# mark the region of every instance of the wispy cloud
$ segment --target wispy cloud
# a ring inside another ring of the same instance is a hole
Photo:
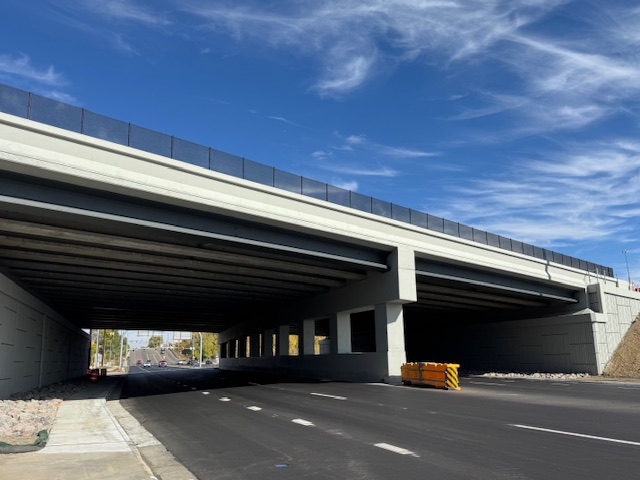
[[[340,134],[336,133],[337,137],[343,140],[344,144],[333,147],[334,150],[351,151],[357,149],[361,149],[383,158],[410,158],[433,157],[438,153],[403,147],[391,146],[375,142],[369,140],[366,135],[360,134],[359,135],[353,134],[343,138]]]
[[[284,123],[293,126],[300,127],[302,126],[289,120],[283,117],[277,116],[267,116],[267,118]]]
[[[146,26],[158,27],[170,25],[171,21],[161,14],[156,13],[154,10],[146,8],[139,3],[129,0],[103,0],[99,2],[89,1],[84,1],[78,2],[78,6],[86,10],[105,18],[113,20],[148,25]]]
[[[330,183],[338,188],[342,188],[346,190],[353,191],[357,191],[359,186],[359,185],[357,181],[346,181],[339,179],[335,179]]]
[[[552,153],[545,159],[522,160],[514,163],[513,168],[499,177],[480,179],[471,183],[469,187],[455,189],[455,197],[445,201],[443,209],[436,213],[494,232],[539,245],[551,245],[588,240],[614,239],[637,227],[636,220],[640,210],[637,205],[637,193],[640,189],[640,152],[634,142],[619,141],[606,144],[589,144],[559,153]]]
[[[328,0],[321,2],[283,2],[275,12],[271,5],[260,2],[204,4],[200,2],[181,2],[181,8],[199,18],[212,29],[225,29],[238,41],[255,41],[266,42],[276,48],[292,48],[306,55],[310,55],[319,62],[319,75],[313,87],[322,96],[342,95],[362,86],[373,76],[382,71],[395,68],[398,64],[421,58],[451,62],[460,61],[483,54],[494,45],[525,26],[535,21],[565,1],[559,0],[534,1],[517,4],[504,0],[445,1],[441,0],[375,0],[364,3],[358,0]]]
[[[116,48],[116,49],[120,51],[131,55],[138,56],[141,54],[127,41],[122,34],[113,34],[114,42],[112,43]]]
[[[473,74],[485,64],[509,74],[511,81],[503,88],[496,89],[491,82],[470,84],[471,92],[459,93],[453,97],[461,101],[459,114],[448,120],[469,121],[492,115],[508,115],[511,120],[500,138],[506,139],[546,132],[581,129],[620,112],[626,99],[635,99],[640,91],[640,64],[637,53],[640,48],[640,8],[614,6],[608,12],[606,3],[593,3],[580,10],[580,27],[552,36],[530,28],[562,7],[573,8],[569,0],[539,0],[523,2],[504,0],[374,0],[364,3],[359,0],[326,0],[321,2],[280,2],[277,9],[271,4],[254,1],[248,3],[220,2],[209,4],[194,1],[180,2],[180,7],[217,32],[226,31],[239,43],[259,42],[272,48],[293,51],[312,60],[318,68],[312,89],[322,96],[343,96],[365,85],[374,77],[394,70],[402,63],[423,62],[443,71],[455,71],[458,75]]]
[[[377,168],[361,168],[345,166],[340,166],[333,165],[325,167],[330,169],[335,172],[352,175],[361,176],[391,177],[396,177],[399,173],[397,170],[391,169],[387,167],[381,166]]]
[[[56,71],[53,66],[48,66],[43,68],[39,68],[33,65],[29,57],[23,53],[16,56],[5,54],[0,54],[0,72],[8,75],[20,77],[49,86],[61,86],[66,84],[64,77]]]

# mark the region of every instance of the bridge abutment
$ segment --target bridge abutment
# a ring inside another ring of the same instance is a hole
[[[23,289],[6,276],[0,274],[0,399],[7,399],[12,393],[22,392],[85,375],[89,362],[90,336],[71,324],[49,307]]]

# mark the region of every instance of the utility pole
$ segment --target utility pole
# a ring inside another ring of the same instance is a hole
[[[200,351],[199,364],[199,368],[201,368],[202,360],[202,345],[203,339],[202,341],[202,336],[201,332],[198,332],[200,337]]]

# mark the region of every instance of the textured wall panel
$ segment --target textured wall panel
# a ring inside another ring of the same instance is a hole
[[[85,374],[88,362],[89,340],[85,333],[53,315],[47,315],[43,339],[43,324],[47,308],[0,274],[0,399],[8,398],[12,393],[27,391],[31,389],[77,377]]]

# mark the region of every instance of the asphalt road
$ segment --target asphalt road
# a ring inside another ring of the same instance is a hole
[[[132,367],[122,392],[121,404],[201,480],[210,479],[435,479],[563,479],[640,479],[640,384],[540,381],[523,379],[505,380],[474,377],[461,379],[461,391],[368,384],[282,380],[243,376],[208,368],[196,369],[176,367],[164,369]]]

